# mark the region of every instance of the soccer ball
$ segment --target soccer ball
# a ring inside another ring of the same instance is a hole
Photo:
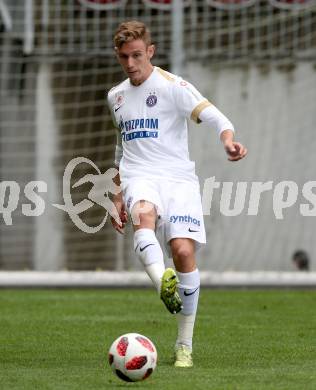
[[[155,369],[157,362],[157,352],[155,347],[151,340],[144,336],[136,333],[129,333],[121,336],[116,339],[111,346],[109,352],[109,364],[114,373],[121,379],[128,382],[133,382],[143,380],[149,377]]]

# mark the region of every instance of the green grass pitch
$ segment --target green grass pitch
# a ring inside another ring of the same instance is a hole
[[[139,388],[144,389],[198,389],[241,390],[248,389],[299,390],[316,389],[316,291],[274,290],[213,290],[201,289],[200,304],[194,344],[194,369],[175,369],[172,364],[172,354],[176,331],[175,318],[167,312],[153,290],[83,290],[0,290],[0,390],[71,390]],[[157,346],[159,360],[157,368],[151,377],[144,382],[132,383],[122,382],[112,374],[107,362],[107,353],[112,341],[120,335],[129,332],[138,332],[151,338]]]

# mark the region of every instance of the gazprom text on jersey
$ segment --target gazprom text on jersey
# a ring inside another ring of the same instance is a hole
[[[159,125],[159,121],[158,118],[140,118],[138,119],[134,119],[126,121],[125,122],[121,121],[119,125],[120,129],[126,131],[142,129],[158,129]]]

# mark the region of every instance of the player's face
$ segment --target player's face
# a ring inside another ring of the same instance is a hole
[[[151,58],[153,57],[155,49],[153,45],[146,46],[145,42],[140,39],[125,43],[119,48],[116,48],[116,52],[118,60],[133,85],[139,85],[145,81],[150,75],[152,71],[153,67],[151,63]]]

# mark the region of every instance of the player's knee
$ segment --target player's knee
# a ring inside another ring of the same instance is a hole
[[[138,201],[134,206],[131,212],[132,221],[134,226],[140,226],[144,228],[147,228],[154,229],[156,217],[156,211],[155,207],[152,203],[145,201]]]
[[[185,245],[181,245],[174,247],[172,252],[173,254],[173,258],[179,262],[186,262],[191,259],[194,255],[193,249]]]

